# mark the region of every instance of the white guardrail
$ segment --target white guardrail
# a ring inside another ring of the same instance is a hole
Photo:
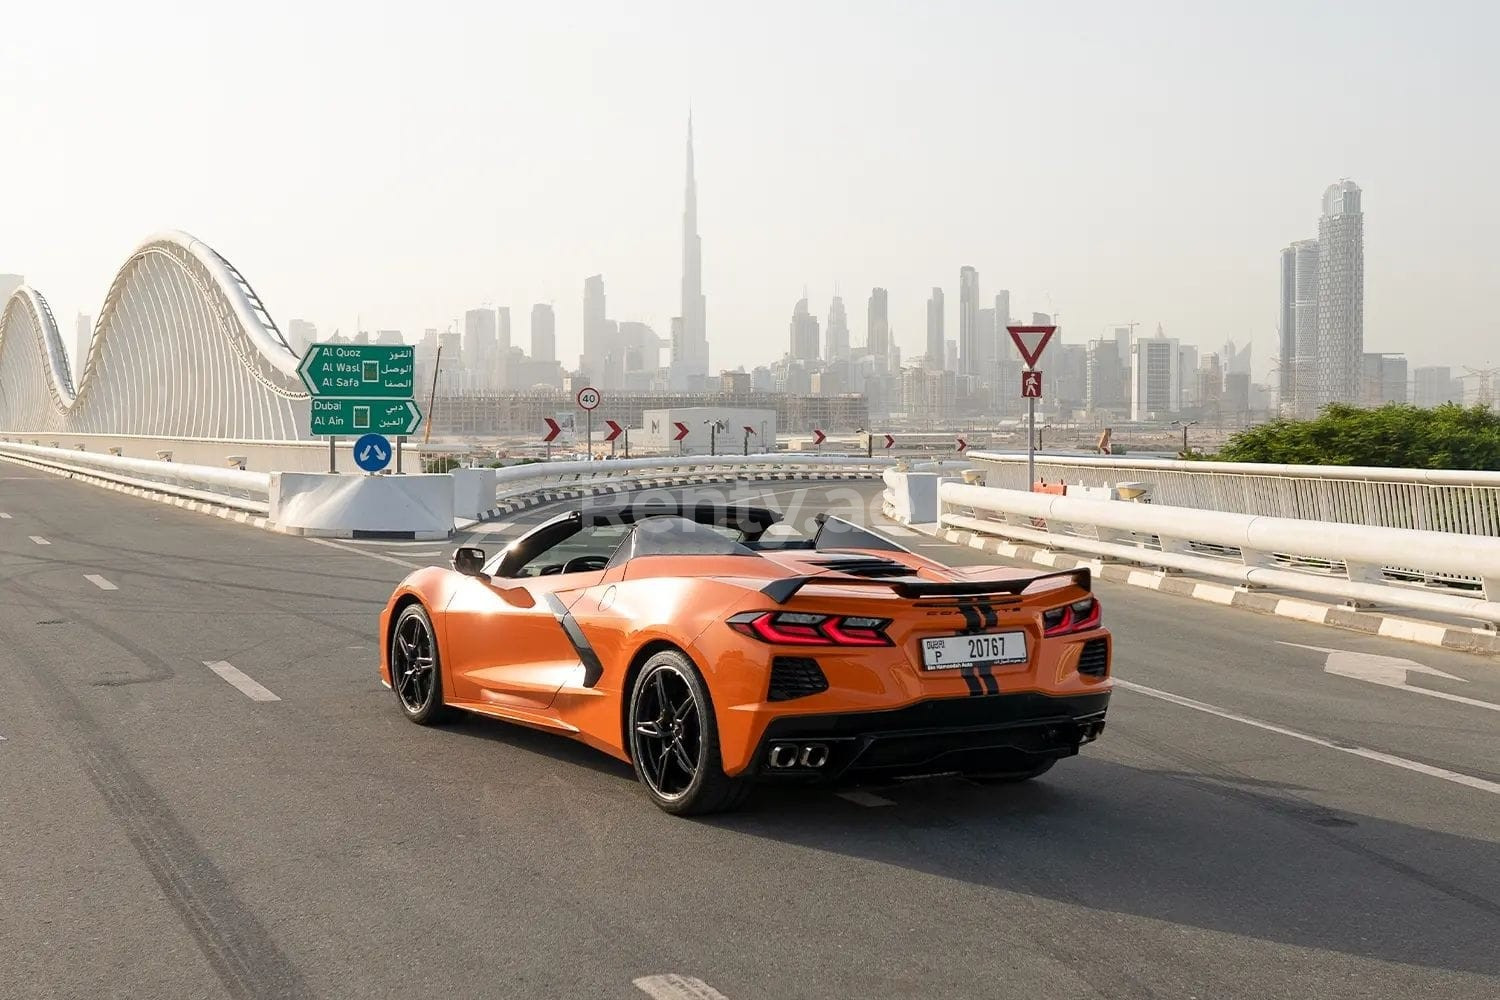
[[[267,513],[269,502],[270,474],[227,467],[223,468],[127,457],[15,443],[0,443],[0,454],[16,458],[57,471],[90,475],[117,483],[222,505],[261,514]]]
[[[1500,472],[1285,465],[1096,457],[1037,455],[1037,478],[1049,482],[1098,487],[1130,480],[1151,484],[1151,503],[1176,507],[1295,519],[1500,537]],[[986,486],[1027,491],[1026,456],[976,452],[970,454],[971,465],[984,471]]]
[[[1270,517],[1120,501],[1068,497],[944,481],[938,487],[941,526],[1232,581],[1247,586],[1259,586],[1500,623],[1500,539],[1466,534]],[[896,491],[889,473],[887,501]]]
[[[632,486],[720,482],[734,478],[793,478],[838,473],[872,479],[891,464],[887,459],[786,454],[742,456],[645,458],[624,460],[537,463],[496,469],[455,469],[454,481],[466,492],[476,477],[493,475],[493,493],[487,483],[481,489],[497,502],[544,491],[565,490],[607,480]],[[263,514],[270,513],[274,473],[136,458],[28,444],[0,442],[0,454],[62,472],[95,476],[113,482]],[[459,516],[473,516],[489,504],[476,502],[468,512],[460,504]],[[357,479],[353,475],[335,478]]]

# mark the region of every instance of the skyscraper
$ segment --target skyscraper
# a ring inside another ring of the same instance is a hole
[[[1319,277],[1319,242],[1315,240],[1295,241],[1281,252],[1281,299],[1277,315],[1282,328],[1279,333],[1281,353],[1279,374],[1280,404],[1286,414],[1294,416],[1310,416],[1318,407]]]
[[[817,318],[810,313],[806,296],[796,303],[790,325],[790,344],[789,355],[793,360],[808,361],[817,361],[819,349],[819,332]]]
[[[887,289],[880,287],[874,287],[868,300],[867,315],[867,351],[876,361],[877,365],[883,368],[888,364],[891,347]]]
[[[850,340],[846,309],[842,297],[835,295],[831,301],[827,322],[825,358],[829,363],[847,361],[850,356]]]
[[[926,348],[926,367],[940,370],[945,368],[944,309],[944,294],[941,287],[933,287],[927,305]]]
[[[583,307],[583,350],[579,365],[589,376],[597,376],[607,362],[608,349],[607,306],[605,289],[602,275],[592,275],[585,280]]]
[[[462,345],[465,367],[465,376],[462,380],[465,388],[486,389],[492,388],[492,375],[496,346],[496,313],[491,307],[466,310]]]
[[[977,357],[976,326],[979,294],[977,270],[971,266],[962,266],[960,272],[959,334],[959,374],[979,375],[983,374],[976,365]]]
[[[676,388],[697,391],[702,391],[708,373],[709,355],[706,334],[706,302],[702,287],[701,239],[698,233],[696,205],[696,185],[694,163],[692,119],[690,113],[688,118],[685,196],[683,219],[683,269],[681,287],[681,323],[673,325],[671,368]]]
[[[555,314],[552,305],[537,303],[532,306],[530,325],[531,353],[533,361],[550,362],[556,361]]]
[[[1020,356],[1006,328],[1011,325],[1010,294],[1008,290],[1001,289],[995,296],[995,317],[997,340],[993,354],[996,360],[1004,366],[1006,362],[1014,361],[1018,371],[1020,366]]]
[[[1158,324],[1155,337],[1137,338],[1132,346],[1132,421],[1155,419],[1180,410],[1182,375],[1181,366],[1182,354],[1180,342],[1174,338],[1166,338],[1162,326]]]
[[[1356,402],[1359,398],[1362,378],[1364,253],[1361,190],[1354,182],[1345,180],[1330,186],[1324,193],[1318,233],[1317,392],[1319,405],[1329,402]]]

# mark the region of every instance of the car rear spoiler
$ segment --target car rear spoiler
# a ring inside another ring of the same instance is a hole
[[[1081,589],[1091,592],[1091,571],[1086,566],[1072,569],[1013,579],[936,581],[907,578],[867,578],[834,573],[784,578],[770,582],[761,592],[776,603],[784,604],[806,586],[813,585],[882,587],[892,589],[900,597],[910,599],[996,595],[1019,595],[1037,581],[1068,577]]]

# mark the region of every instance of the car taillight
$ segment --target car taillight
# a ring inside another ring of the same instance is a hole
[[[890,620],[860,616],[845,616],[790,612],[744,612],[730,618],[727,623],[737,631],[771,644],[813,646],[888,646],[893,644],[884,631]]]
[[[1090,630],[1099,626],[1101,619],[1101,610],[1098,601],[1090,597],[1063,606],[1043,611],[1043,625],[1044,635],[1049,637]]]

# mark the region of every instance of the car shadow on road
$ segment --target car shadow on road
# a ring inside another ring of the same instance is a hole
[[[876,790],[893,805],[871,808],[812,789],[763,789],[747,811],[705,820],[718,829],[910,869],[1004,891],[1028,894],[1082,907],[1392,962],[1500,976],[1500,844],[1320,807],[1260,783],[1138,768],[1099,760],[1066,761],[1046,777],[1024,785],[985,787],[957,778],[912,782]]]

